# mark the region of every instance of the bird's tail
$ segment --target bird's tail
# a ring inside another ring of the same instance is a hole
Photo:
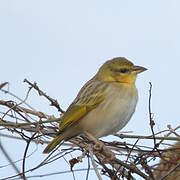
[[[64,141],[64,136],[61,134],[60,134],[56,136],[47,146],[44,150],[43,153],[50,153],[63,139]]]

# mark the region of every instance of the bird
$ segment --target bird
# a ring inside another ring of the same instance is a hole
[[[59,144],[63,141],[67,141],[76,136],[84,134],[84,132],[87,132],[93,136],[93,137],[98,138],[113,134],[120,130],[128,123],[132,116],[135,111],[136,106],[138,98],[138,94],[137,89],[135,85],[136,78],[138,74],[147,70],[145,67],[139,66],[134,65],[131,61],[124,57],[116,57],[112,59],[105,62],[99,69],[95,76],[91,79],[82,87],[77,96],[72,103],[67,109],[64,114],[60,119],[59,128],[58,132],[56,136],[47,146],[42,153],[50,153]]]

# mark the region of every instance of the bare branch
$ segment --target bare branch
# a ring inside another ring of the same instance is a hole
[[[34,172],[38,169],[44,166],[47,166],[51,163],[58,160],[66,161],[68,164],[70,169],[69,171],[57,172],[59,174],[72,172],[75,180],[75,176],[74,172],[79,170],[75,169],[76,164],[80,165],[81,162],[87,159],[88,163],[87,167],[81,171],[86,171],[85,174],[86,179],[88,179],[90,170],[92,170],[90,163],[91,162],[95,173],[98,179],[103,179],[103,176],[107,176],[110,179],[121,179],[133,180],[137,177],[143,179],[154,179],[155,171],[158,162],[168,162],[164,153],[169,152],[168,145],[175,141],[180,141],[180,126],[174,127],[168,124],[167,128],[157,132],[154,131],[154,126],[155,124],[151,110],[152,86],[150,82],[149,97],[148,102],[149,122],[152,134],[148,135],[122,134],[116,134],[114,135],[124,140],[122,141],[101,141],[97,139],[90,134],[86,132],[84,136],[76,137],[71,139],[67,142],[60,143],[60,150],[58,147],[44,159],[39,160],[39,164],[36,166],[26,170],[27,153],[32,141],[37,144],[37,148],[41,144],[47,143],[54,137],[58,131],[58,125],[61,121],[61,117],[56,117],[53,115],[48,115],[48,113],[36,110],[31,105],[27,103],[27,99],[31,96],[28,94],[34,90],[38,92],[39,95],[44,97],[50,102],[52,106],[56,107],[57,111],[63,113],[63,111],[57,101],[52,98],[42,91],[36,83],[32,83],[25,79],[25,82],[30,86],[27,91],[25,98],[23,99],[10,92],[3,89],[8,83],[4,83],[0,84],[0,91],[7,93],[16,100],[8,100],[0,99],[0,107],[2,107],[0,119],[0,135],[3,139],[8,138],[16,139],[26,141],[26,148],[25,148],[22,160],[18,160],[19,163],[22,163],[22,172],[19,172],[18,167],[15,175],[2,178],[3,180],[19,178],[19,176],[24,179],[32,177],[40,177],[41,175],[29,175],[28,172]],[[179,165],[177,165],[167,171],[161,177],[165,178],[169,176],[179,169]],[[17,160],[12,161],[8,160],[15,170]],[[55,175],[56,173],[48,172],[50,173],[42,174],[42,177]],[[152,146],[144,144],[144,140],[152,142]],[[7,166],[3,165],[0,168],[4,168]],[[3,149],[2,144],[0,144],[0,148]],[[71,156],[71,160],[66,156]],[[35,156],[33,153],[31,156]]]
[[[60,110],[61,113],[65,113],[64,112],[61,108],[58,102],[56,102],[58,101],[54,99],[47,95],[45,94],[47,93],[45,93],[41,90],[40,89],[35,81],[33,84],[29,81],[26,79],[24,79],[24,82],[29,84],[30,86],[31,87],[38,91],[39,95],[42,96],[43,96],[51,102],[51,106],[53,106],[57,108],[59,112]]]
[[[102,180],[101,174],[100,176],[98,169],[97,170],[97,166],[94,159],[93,155],[92,146],[91,148],[90,144],[88,148],[90,157],[92,164],[93,167],[97,177],[98,177],[99,180]]]
[[[18,168],[15,164],[12,159],[6,151],[3,146],[1,140],[0,142],[0,148],[2,152],[6,158],[13,168],[17,174],[20,174],[20,172]]]

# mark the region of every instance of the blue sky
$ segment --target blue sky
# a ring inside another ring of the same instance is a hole
[[[100,66],[107,60],[119,56],[127,57],[137,65],[141,65],[147,67],[148,71],[140,75],[137,80],[137,87],[139,91],[139,100],[136,112],[130,122],[122,131],[132,131],[137,134],[147,135],[151,133],[148,123],[148,98],[149,82],[151,81],[153,85],[152,102],[152,109],[154,116],[157,131],[162,130],[170,123],[175,128],[179,123],[179,113],[180,85],[179,81],[180,73],[179,69],[180,51],[180,13],[179,9],[180,5],[180,1],[176,0],[169,1],[165,0],[157,0],[146,1],[140,0],[132,1],[112,0],[114,1],[101,0],[97,1],[93,0],[89,0],[85,1],[81,0],[72,1],[52,0],[54,1],[42,0],[37,1],[11,0],[2,0],[0,3],[0,22],[1,26],[0,31],[0,56],[1,70],[0,72],[1,82],[7,81],[11,84],[9,89],[21,97],[25,96],[27,87],[23,82],[24,78],[37,82],[41,88],[51,96],[57,99],[65,110],[72,101],[83,84],[95,74]],[[21,157],[25,144],[7,139],[0,138],[5,145],[14,159]],[[57,112],[51,107],[49,107],[47,102],[37,96],[32,96],[29,100],[30,104],[37,109],[48,113],[57,115]],[[57,162],[47,168],[49,171],[55,172],[54,167],[61,167],[60,170],[69,168],[64,162]],[[13,173],[11,168],[7,168],[0,172],[0,176],[5,176]],[[38,145],[38,156],[42,157],[41,152],[45,146]],[[29,162],[30,167],[34,162],[38,163],[38,158]],[[0,93],[0,98],[7,99],[4,94]],[[72,178],[72,174],[60,176],[65,177]],[[14,149],[16,153],[11,152],[12,144]],[[57,180],[59,176],[53,176]],[[6,164],[5,158],[3,163]],[[49,179],[49,177],[42,179]]]

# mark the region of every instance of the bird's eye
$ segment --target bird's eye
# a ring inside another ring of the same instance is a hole
[[[129,70],[125,68],[121,69],[120,68],[120,73],[127,73]]]

